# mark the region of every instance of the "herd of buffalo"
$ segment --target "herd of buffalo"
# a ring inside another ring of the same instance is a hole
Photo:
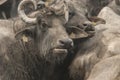
[[[120,80],[120,0],[0,0],[0,80]]]

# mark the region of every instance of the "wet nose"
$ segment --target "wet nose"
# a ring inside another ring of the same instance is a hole
[[[59,40],[60,44],[62,44],[65,48],[69,48],[73,47],[73,43],[72,39],[61,39],[63,40]]]

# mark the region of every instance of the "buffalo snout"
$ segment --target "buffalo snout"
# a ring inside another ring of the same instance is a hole
[[[63,45],[64,48],[68,49],[73,47],[73,43],[72,39],[68,38],[64,39],[59,40],[59,44]]]

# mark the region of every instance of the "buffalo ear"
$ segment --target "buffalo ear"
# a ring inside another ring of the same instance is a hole
[[[33,38],[34,36],[34,26],[30,26],[32,27],[28,27],[21,30],[17,32],[16,32],[15,37],[18,41],[19,40],[21,39],[26,42],[28,41],[28,38]]]
[[[95,26],[99,24],[105,24],[107,22],[105,20],[96,16],[91,16],[93,17],[88,17],[88,20],[92,22],[93,24],[93,26]]]
[[[88,37],[88,35],[84,30],[74,26],[72,27],[71,28],[71,33],[69,35],[70,38],[73,39],[78,39]]]

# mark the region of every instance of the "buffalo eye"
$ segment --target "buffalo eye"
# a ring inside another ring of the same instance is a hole
[[[38,25],[40,30],[45,31],[47,30],[49,26],[48,25],[46,21],[42,19],[38,20]]]
[[[41,29],[42,31],[46,31],[49,27],[48,24],[46,24],[45,22],[41,24]]]

